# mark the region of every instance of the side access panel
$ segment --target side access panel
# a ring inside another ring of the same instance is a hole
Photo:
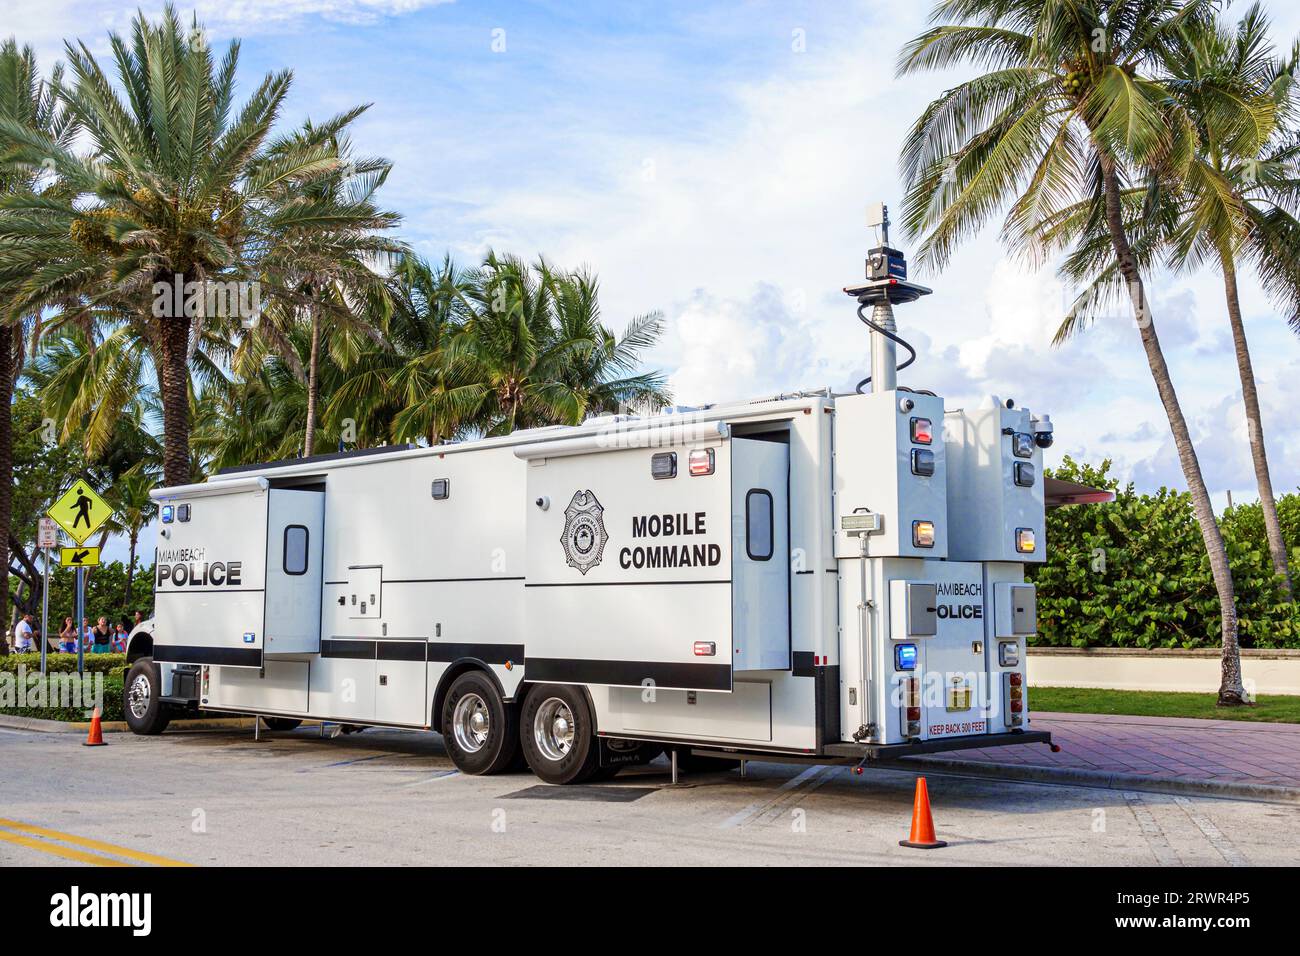
[[[308,691],[309,665],[306,661],[269,660],[261,671],[248,668],[214,667],[210,670],[209,695],[202,699],[202,705],[258,713],[308,714],[309,710]]]
[[[155,606],[154,659],[161,662],[261,668],[263,662],[267,540],[266,535],[269,494],[265,488],[240,486],[228,494],[203,494],[158,498],[160,505],[170,506],[171,521],[160,524],[155,570]]]
[[[661,435],[644,447],[626,447],[628,435],[611,435],[576,448],[542,443],[515,451],[528,462],[525,678],[530,681],[731,692],[732,684],[731,513],[730,448],[722,429],[685,428],[673,438]],[[691,474],[689,463],[692,450],[713,462],[711,474]]]

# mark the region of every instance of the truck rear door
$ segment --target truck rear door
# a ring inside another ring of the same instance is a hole
[[[922,678],[922,739],[986,734],[989,730],[990,689],[988,685],[985,617],[987,612],[981,565],[975,563],[927,562],[924,575],[934,586],[935,634],[918,640]],[[904,582],[894,582],[895,588]]]

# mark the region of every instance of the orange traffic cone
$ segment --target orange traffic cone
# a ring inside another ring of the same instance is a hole
[[[83,744],[83,746],[102,746],[106,745],[102,733],[100,708],[96,707],[93,714],[87,740]]]
[[[917,778],[910,835],[909,839],[900,841],[900,846],[915,848],[929,849],[947,846],[946,842],[937,840],[933,824],[926,780],[923,776]]]

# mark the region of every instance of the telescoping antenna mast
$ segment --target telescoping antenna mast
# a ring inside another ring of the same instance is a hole
[[[907,281],[907,264],[902,252],[889,246],[889,219],[887,206],[881,201],[868,206],[867,226],[881,229],[881,244],[869,250],[865,265],[866,283],[847,287],[843,290],[859,301],[858,318],[871,329],[871,374],[857,384],[856,391],[862,394],[870,384],[872,392],[892,391],[897,385],[897,372],[915,362],[916,353],[912,346],[897,335],[892,305],[911,302],[933,291],[929,288]],[[897,345],[907,350],[909,357],[901,364],[897,363]],[[866,317],[866,309],[871,306],[871,318]]]

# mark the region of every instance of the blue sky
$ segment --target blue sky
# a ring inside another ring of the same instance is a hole
[[[740,398],[824,384],[846,387],[866,364],[867,340],[841,287],[859,277],[870,237],[863,216],[869,200],[900,201],[897,151],[911,119],[955,76],[893,79],[896,50],[924,27],[925,3],[868,2],[622,3],[390,0],[309,0],[205,2],[195,5],[214,44],[241,36],[243,91],[269,70],[291,66],[296,77],[284,123],[322,117],[362,101],[375,104],[356,129],[356,148],[395,161],[385,200],[407,217],[401,233],[425,255],[473,261],[488,247],[598,271],[606,322],[618,326],[639,312],[663,311],[669,330],[653,357],[683,403]],[[1059,441],[1048,457],[1115,458],[1117,472],[1146,488],[1183,482],[1131,319],[1117,315],[1060,350],[1048,346],[1066,297],[1049,270],[1031,274],[1005,259],[993,228],[963,249],[945,274],[920,277],[936,294],[899,312],[900,327],[922,352],[902,383],[937,390],[954,406],[995,393],[1054,416]],[[1253,498],[1245,425],[1216,276],[1156,277],[1153,309],[1216,501]],[[1300,486],[1300,344],[1245,277],[1244,300],[1278,490]],[[47,65],[71,36],[102,52],[109,28],[125,30],[135,7],[97,0],[8,0],[3,30],[35,46]],[[1300,33],[1300,9],[1277,0],[1267,4],[1281,43]]]

